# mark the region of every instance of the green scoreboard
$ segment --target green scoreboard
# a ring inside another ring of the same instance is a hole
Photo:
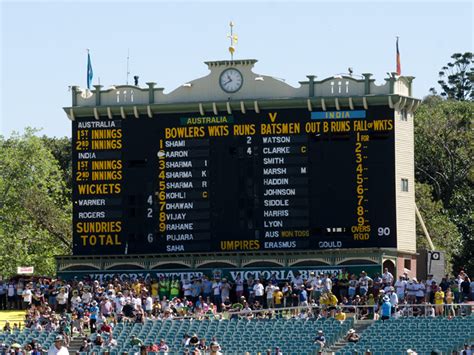
[[[195,114],[160,114],[153,118],[111,119],[78,118],[73,123],[73,168],[74,178],[73,251],[75,255],[97,255],[208,252],[234,252],[382,247],[396,247],[394,112],[387,107],[376,107],[364,110],[311,112],[305,109],[284,109],[210,116]]]

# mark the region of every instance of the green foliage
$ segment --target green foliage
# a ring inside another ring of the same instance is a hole
[[[453,54],[451,57],[453,61],[444,66],[439,73],[440,80],[438,82],[442,89],[441,96],[446,98],[460,101],[469,100],[474,100],[474,94],[473,85],[474,81],[473,52],[465,52],[464,54],[458,53]],[[436,92],[432,87],[431,91],[434,93]]]
[[[71,204],[67,197],[70,192],[66,187],[57,161],[41,139],[35,136],[36,131],[27,128],[23,135],[14,134],[8,140],[0,135],[0,269],[3,276],[14,274],[17,266],[34,266],[37,274],[54,274],[55,270],[54,256],[70,253],[71,235],[70,225],[71,221]]]
[[[474,133],[473,128],[474,104],[469,102],[439,101],[432,101],[421,105],[415,116],[415,171],[417,181],[431,184],[434,188],[435,199],[441,199],[446,207],[450,207],[454,193],[460,188],[473,181],[474,167],[474,162],[472,158],[474,154]]]
[[[442,210],[432,207],[433,212],[437,210],[438,214],[434,213],[429,217],[424,216],[428,220],[427,224],[433,225],[430,219],[436,221],[443,216],[447,216],[456,227],[462,237],[458,251],[451,252],[452,245],[447,243],[444,249],[450,251],[455,268],[465,267],[473,273],[474,269],[473,253],[474,223],[474,103],[445,100],[435,96],[429,96],[415,113],[415,171],[416,179],[419,183],[428,184],[432,187],[433,200],[442,203]]]
[[[455,224],[451,221],[448,212],[444,210],[442,202],[433,200],[433,187],[427,184],[416,183],[416,198],[417,204],[433,243],[436,249],[446,251],[447,260],[451,263],[453,259],[460,253],[462,244],[461,236]],[[420,224],[417,219],[417,250],[429,249],[428,243]]]
[[[67,202],[71,201],[72,197],[71,193],[72,189],[72,162],[71,158],[72,150],[72,141],[70,138],[64,137],[61,138],[49,137],[43,135],[41,139],[46,148],[50,151],[58,163],[62,173],[63,180],[66,185],[67,192],[70,192],[64,197],[67,197]]]

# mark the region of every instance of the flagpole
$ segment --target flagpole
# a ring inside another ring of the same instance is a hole
[[[396,72],[399,77],[401,74],[401,64],[400,60],[399,43],[399,36],[396,36]]]

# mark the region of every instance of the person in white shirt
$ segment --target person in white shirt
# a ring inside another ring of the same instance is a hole
[[[425,282],[425,286],[426,296],[425,301],[428,302],[433,303],[434,296],[433,287],[432,289],[433,284],[436,284],[435,280],[433,280],[433,275],[429,274],[428,276],[427,274],[427,279]]]
[[[393,291],[395,291],[394,287],[390,287],[389,292],[390,300],[391,306],[392,304],[392,309],[396,309],[397,305],[398,307],[398,301],[399,303],[398,297],[396,292]]]
[[[415,304],[416,300],[416,293],[418,289],[417,284],[417,280],[418,279],[414,278],[413,279],[409,281],[406,287],[406,296],[408,304]]]
[[[184,297],[185,297],[189,300],[191,300],[192,296],[192,286],[189,280],[184,278],[182,288]]]
[[[134,293],[132,295],[132,302],[134,306],[134,309],[137,310],[142,307],[142,301],[141,297],[140,297]]]
[[[296,277],[294,277],[292,281],[295,290],[301,290],[301,287],[304,283],[304,281],[301,275],[299,274],[297,274]]]
[[[238,273],[234,283],[236,288],[235,287],[236,297],[238,299],[240,299],[244,292],[244,282],[241,277],[240,274],[241,273]]]
[[[403,276],[400,276],[398,280],[395,283],[395,287],[398,298],[401,301],[403,301],[405,297],[405,294],[407,282],[404,280]]]
[[[332,280],[330,276],[330,274],[325,274],[325,277],[322,282],[323,284],[323,291],[326,292],[332,292],[332,287],[333,285]]]
[[[57,335],[54,342],[51,346],[48,351],[48,355],[69,355],[69,353],[68,349],[64,346],[63,345],[63,338],[61,335]]]
[[[386,286],[392,286],[393,284],[394,278],[392,274],[388,271],[388,268],[386,268],[385,267],[384,272],[382,275],[382,281],[385,287]]]
[[[260,304],[263,304],[264,288],[264,287],[260,281],[261,280],[257,279],[253,289],[254,289],[255,299],[257,302],[258,300]]]
[[[372,279],[368,276],[367,275],[365,271],[363,271],[361,272],[361,276],[359,279],[359,291],[361,296],[363,296],[367,295],[369,288],[370,284],[372,283]]]
[[[216,278],[213,282],[212,286],[213,294],[213,303],[219,307],[221,307],[220,306],[222,302],[221,295],[221,284]]]
[[[72,291],[73,295],[71,299],[71,310],[75,310],[81,303],[81,297],[79,295],[77,290]]]
[[[150,316],[152,312],[153,308],[153,300],[150,294],[147,295],[145,302],[145,312]]]
[[[115,311],[117,314],[122,313],[123,307],[126,303],[126,299],[125,298],[121,292],[118,292],[117,295],[114,300],[115,306]]]
[[[275,287],[270,280],[265,288],[267,305],[267,308],[274,308],[274,305],[273,294],[275,290]]]
[[[32,301],[32,295],[31,286],[32,285],[28,284],[22,294],[23,302],[23,308],[28,310],[31,305]]]
[[[420,282],[416,284],[416,295],[417,303],[421,303],[424,302],[425,298],[425,284],[422,282]]]
[[[82,303],[85,303],[83,304],[88,305],[92,300],[92,293],[90,291],[90,287],[86,287],[83,292],[81,296]]]
[[[349,299],[353,299],[354,298],[356,294],[356,290],[359,283],[357,279],[355,274],[354,273],[351,277],[350,281],[349,279],[348,293]]]

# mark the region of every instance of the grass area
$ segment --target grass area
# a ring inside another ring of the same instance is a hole
[[[0,311],[0,326],[3,331],[3,327],[6,321],[8,321],[12,327],[14,323],[21,323],[23,329],[24,324],[23,324],[25,315],[25,311],[23,310],[17,311],[19,310],[10,310],[6,311]]]

